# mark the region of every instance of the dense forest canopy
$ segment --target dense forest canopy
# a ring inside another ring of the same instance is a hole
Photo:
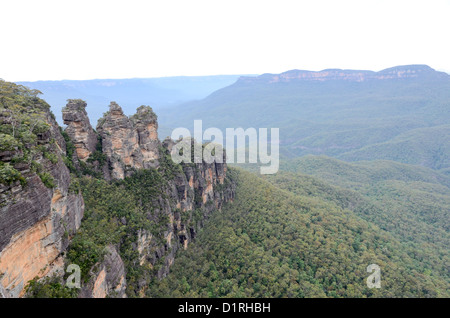
[[[302,177],[291,177],[291,183],[279,180],[273,184],[242,170],[234,170],[233,175],[238,181],[238,195],[235,202],[229,205],[220,213],[215,214],[200,233],[197,241],[191,249],[181,252],[170,274],[165,280],[155,282],[148,296],[157,297],[425,297],[448,296],[449,283],[444,260],[435,258],[445,269],[441,272],[427,267],[427,260],[417,259],[410,255],[402,242],[389,232],[366,220],[355,212],[342,206],[346,199],[337,189],[330,188],[325,191],[326,187],[315,179]],[[377,263],[382,269],[382,289],[369,289],[366,285],[366,266]],[[279,189],[274,184],[289,187],[291,191]],[[300,193],[309,189],[312,193]],[[292,189],[292,182],[298,182]],[[311,187],[315,183],[322,186]]]

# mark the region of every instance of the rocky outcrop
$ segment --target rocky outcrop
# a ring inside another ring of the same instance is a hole
[[[137,111],[130,119],[133,124],[133,126],[137,133],[138,137],[138,145],[140,150],[137,161],[142,163],[142,168],[153,168],[158,166],[160,140],[159,142],[158,137],[157,129],[158,131],[157,117],[156,115],[149,106],[140,106]]]
[[[234,198],[235,185],[227,176],[227,163],[184,163],[177,166],[170,158],[170,152],[175,142],[167,138],[162,144],[157,138],[157,117],[149,106],[139,106],[135,115],[127,117],[116,103],[112,102],[109,110],[97,125],[98,134],[93,130],[86,112],[86,103],[79,100],[70,100],[62,114],[67,127],[65,136],[49,112],[46,116],[46,123],[37,134],[29,160],[14,146],[3,147],[0,156],[2,167],[12,166],[21,176],[13,182],[0,182],[0,297],[19,297],[24,295],[24,288],[31,279],[55,276],[63,283],[66,250],[80,226],[84,211],[84,201],[76,186],[71,186],[71,177],[68,168],[79,177],[88,174],[90,178],[123,179],[144,169],[150,169],[156,180],[146,184],[151,188],[157,184],[155,192],[151,192],[151,202],[138,211],[148,218],[142,228],[127,228],[126,260],[127,266],[140,266],[141,276],[133,277],[127,286],[127,270],[121,257],[125,243],[119,242],[108,246],[97,264],[90,269],[88,281],[82,284],[78,297],[126,297],[126,289],[131,288],[134,295],[145,296],[150,281],[155,277],[162,279],[168,274],[178,250],[187,248],[210,214]],[[127,226],[127,218],[109,220]],[[136,252],[137,258],[129,255],[130,248]],[[64,157],[70,153],[69,149],[75,149],[71,158]]]
[[[79,297],[84,298],[103,298],[107,297],[120,298],[126,298],[125,289],[126,291],[126,276],[124,264],[121,258],[117,252],[114,246],[108,246],[106,250],[106,255],[103,261],[100,265],[95,267],[98,270],[94,273],[91,273],[91,280],[84,286],[80,292]]]
[[[212,163],[210,164],[203,162],[201,163],[188,165],[182,164],[184,174],[179,174],[175,180],[178,193],[177,207],[183,211],[191,210],[197,207],[205,205],[208,202],[214,202],[214,208],[219,209],[221,208],[223,202],[232,198],[232,195],[223,194],[225,197],[219,196],[219,192],[214,191],[217,186],[224,184],[227,168],[226,163]]]
[[[136,283],[139,296],[145,296],[146,290],[151,279],[155,276],[160,280],[167,276],[179,250],[188,248],[189,244],[194,240],[199,229],[203,227],[204,223],[214,211],[220,210],[225,203],[233,201],[235,193],[235,184],[227,175],[227,163],[210,163],[203,162],[195,164],[181,164],[180,169],[166,185],[161,187],[161,193],[151,205],[153,211],[148,211],[149,218],[156,220],[168,217],[167,223],[163,225],[163,229],[158,235],[154,235],[146,230],[142,229],[138,230],[135,247],[139,255],[139,265],[146,269],[142,278]],[[169,151],[166,146],[173,143],[166,139],[160,152],[162,156],[168,155]]]
[[[111,171],[111,177],[114,179],[122,179],[126,176],[131,174],[133,169],[154,168],[158,166],[159,152],[159,142],[157,132],[157,128],[156,116],[150,107],[146,106],[139,107],[137,112],[133,117],[129,118],[124,114],[120,106],[114,102],[111,102],[109,110],[99,121],[96,129],[102,138],[103,152],[107,157]]]
[[[65,130],[75,146],[75,154],[79,160],[86,161],[92,153],[96,150],[97,141],[97,135],[91,126],[85,109],[87,105],[83,100],[69,100],[66,106],[62,111],[62,115],[64,122],[67,126]]]
[[[45,154],[35,153],[32,162],[21,161],[15,162],[13,158],[21,157],[19,151],[6,154],[0,154],[1,161],[11,165],[20,172],[23,178],[22,182],[16,181],[10,184],[0,184],[0,284],[2,288],[2,294],[6,297],[18,297],[24,295],[24,288],[28,281],[38,277],[42,277],[63,267],[62,255],[69,243],[69,239],[80,226],[84,211],[84,202],[82,196],[69,190],[71,178],[68,170],[63,161],[62,156],[65,152],[66,146],[53,117],[48,112],[46,120],[49,129],[38,134],[37,144],[46,147]],[[52,178],[52,185],[44,183],[45,179]],[[37,170],[35,166],[39,166],[41,176]]]
[[[212,211],[220,209],[225,202],[232,201],[234,196],[234,184],[226,178],[227,167],[224,153],[224,163],[184,163],[176,167],[171,163],[170,154],[175,142],[169,138],[160,143],[157,132],[158,126],[157,117],[149,106],[140,106],[134,115],[127,117],[118,103],[110,102],[109,110],[97,123],[97,131],[101,141],[101,151],[107,162],[101,174],[107,180],[124,178],[132,175],[141,169],[157,169],[159,176],[166,176],[166,180],[162,182],[159,195],[154,198],[149,211],[144,211],[149,219],[161,228],[161,233],[151,233],[145,229],[137,229],[134,247],[138,254],[137,266],[146,268],[142,277],[135,284],[139,295],[144,295],[149,282],[155,274],[160,280],[167,275],[179,248],[185,249],[195,237],[197,230],[202,227],[204,222]],[[89,282],[82,289],[80,297],[101,297],[113,294],[122,297],[123,293],[117,290],[125,290],[126,284],[123,265],[118,252],[120,245],[110,247],[106,257],[100,264],[96,264],[91,271]],[[90,125],[85,109],[85,104],[80,105],[70,101],[65,110],[64,119],[69,128],[76,128],[72,134],[66,131],[73,144],[83,146],[87,143],[80,142],[81,131],[95,134]],[[100,165],[94,159],[84,163],[84,167],[89,167],[98,172]],[[167,220],[167,224],[160,224],[161,220]],[[126,218],[120,221],[126,226]]]

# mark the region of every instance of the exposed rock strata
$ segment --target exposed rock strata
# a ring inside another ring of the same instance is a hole
[[[69,239],[80,226],[84,211],[84,202],[81,194],[69,192],[70,174],[62,159],[61,155],[65,153],[66,146],[57,124],[51,115],[47,114],[47,122],[50,126],[49,130],[44,133],[38,135],[37,144],[47,145],[56,156],[56,163],[42,156],[35,158],[36,162],[42,166],[44,171],[48,171],[56,184],[54,188],[46,187],[39,176],[32,170],[30,164],[23,162],[13,163],[14,153],[0,154],[1,161],[13,165],[22,175],[26,181],[24,185],[18,181],[8,185],[0,184],[0,282],[3,297],[18,297],[24,295],[24,288],[28,281],[36,277],[41,277],[63,266],[61,255],[66,249],[69,243]]]
[[[168,167],[169,154],[175,142],[167,138],[162,144],[157,138],[157,117],[149,106],[140,106],[134,116],[127,117],[116,103],[112,102],[109,110],[97,125],[98,134],[93,130],[86,112],[86,103],[79,100],[71,100],[63,112],[64,121],[68,125],[66,132],[75,147],[74,160],[77,173],[85,174],[79,168],[90,169],[107,180],[126,178],[140,169],[158,169],[160,175],[165,175],[166,169],[173,169],[171,177],[163,182],[159,194],[151,204],[151,211],[144,211],[150,221],[167,220],[160,233],[151,233],[143,229],[138,229],[133,247],[139,255],[137,266],[143,266],[145,275],[135,283],[140,295],[145,296],[147,285],[154,275],[161,279],[167,275],[178,250],[187,248],[210,214],[234,198],[235,184],[226,176],[227,168],[226,163],[194,163]],[[10,185],[0,185],[0,297],[19,297],[24,295],[24,288],[29,280],[57,274],[61,277],[64,272],[64,253],[72,237],[80,226],[84,211],[84,201],[80,194],[71,192],[69,188],[71,177],[62,157],[66,152],[66,143],[54,119],[49,115],[47,119],[51,129],[38,136],[38,144],[50,146],[57,155],[57,161],[53,162],[43,157],[36,159],[46,172],[50,173],[55,183],[55,188],[47,188],[38,176],[27,163],[18,163],[13,166],[26,178],[26,187],[18,181]],[[126,297],[127,282],[125,265],[119,253],[121,245],[107,247],[105,258],[91,268],[89,281],[82,285],[79,297]],[[0,152],[0,159],[4,162],[11,162],[15,155],[14,151]],[[98,135],[101,141],[101,148],[97,147]],[[100,165],[99,156],[107,163]],[[88,160],[95,153],[96,160]],[[119,220],[126,226],[126,220]],[[159,270],[154,271],[156,264]]]
[[[187,248],[188,244],[195,238],[196,232],[203,224],[211,212],[221,208],[224,203],[234,199],[235,184],[226,179],[227,166],[224,159],[224,163],[203,163],[181,164],[180,169],[174,176],[161,190],[161,196],[152,203],[152,212],[147,216],[156,222],[161,218],[168,217],[169,221],[165,230],[156,237],[144,229],[140,229],[137,234],[135,247],[139,255],[139,265],[151,269],[158,263],[159,267],[156,276],[161,279],[167,275],[174,261],[176,253],[180,248]],[[158,126],[156,116],[148,105],[139,107],[135,115],[127,117],[115,102],[111,102],[109,110],[99,121],[97,125],[97,130],[102,140],[102,148],[111,170],[109,175],[104,174],[104,178],[121,179],[130,176],[138,169],[147,169],[152,168],[165,169],[159,165],[162,158],[168,156],[175,142],[167,138],[162,144],[158,139],[157,130]],[[151,276],[149,269],[148,274],[137,283],[141,295],[145,295],[145,291]],[[110,272],[94,274],[98,282],[103,282]],[[99,292],[91,295],[84,293],[85,296],[93,297],[103,294]],[[102,286],[93,290],[104,290]],[[194,221],[194,210],[197,214]],[[104,283],[95,285],[104,286]]]
[[[150,235],[140,235],[141,264],[150,264],[152,267],[159,259],[164,258],[164,263],[156,275],[160,278],[165,277],[169,272],[170,267],[173,263],[177,250],[181,248],[186,249],[191,241],[195,239],[197,230],[201,228],[206,220],[213,211],[221,209],[224,203],[233,201],[235,193],[235,184],[226,177],[227,166],[226,163],[207,163],[203,162],[196,164],[182,164],[182,169],[168,185],[172,188],[168,192],[170,198],[165,201],[158,203],[161,209],[160,213],[168,215],[170,220],[167,229],[164,234],[165,240],[165,245],[159,245],[153,241]],[[194,218],[194,211],[200,212],[200,217]]]
[[[67,105],[62,111],[62,115],[64,122],[67,126],[65,131],[73,142],[75,147],[75,154],[79,160],[86,161],[95,150],[97,142],[97,135],[91,126],[85,109],[87,105],[83,100],[69,100]]]
[[[158,148],[159,142],[157,132],[157,128],[156,116],[149,106],[142,106],[138,108],[138,112],[130,118],[126,116],[120,106],[114,102],[111,102],[109,110],[99,121],[97,126],[97,130],[102,139],[103,151],[107,158],[112,171],[110,176],[114,179],[122,179],[132,173],[131,169],[153,168],[158,166],[159,152]]]

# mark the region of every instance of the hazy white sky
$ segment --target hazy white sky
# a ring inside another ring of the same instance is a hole
[[[383,1],[345,0],[284,1],[244,0],[166,0],[154,1],[122,0],[118,1],[76,0],[0,0],[0,78],[11,81],[110,78],[151,77],[186,75],[240,74],[278,73],[292,69],[320,70],[327,68],[345,68],[379,70],[396,65],[413,64],[427,64],[436,69],[450,71],[450,0],[408,1],[396,0]]]

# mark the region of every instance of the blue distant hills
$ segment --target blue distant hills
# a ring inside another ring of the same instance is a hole
[[[158,113],[160,126],[173,128],[182,126],[190,129],[195,119],[203,119],[203,127],[232,128],[253,128],[275,127],[280,129],[280,150],[285,157],[292,158],[308,155],[325,155],[348,161],[381,159],[424,166],[448,173],[450,168],[450,75],[437,71],[426,65],[407,65],[393,67],[380,71],[330,69],[319,71],[292,70],[279,74],[265,74],[255,77],[242,76],[234,84],[218,90],[204,99],[162,109]],[[166,135],[171,132],[161,130],[160,135]]]
[[[215,76],[187,76],[152,78],[114,79],[76,80],[17,82],[17,83],[42,92],[45,100],[50,104],[58,121],[62,126],[61,110],[66,104],[66,99],[83,99],[88,103],[87,110],[94,128],[101,115],[108,110],[109,101],[116,101],[123,109],[125,113],[129,115],[134,113],[137,107],[144,105],[149,105],[155,109],[194,100],[205,98],[214,91],[234,83],[242,75],[217,75]]]

